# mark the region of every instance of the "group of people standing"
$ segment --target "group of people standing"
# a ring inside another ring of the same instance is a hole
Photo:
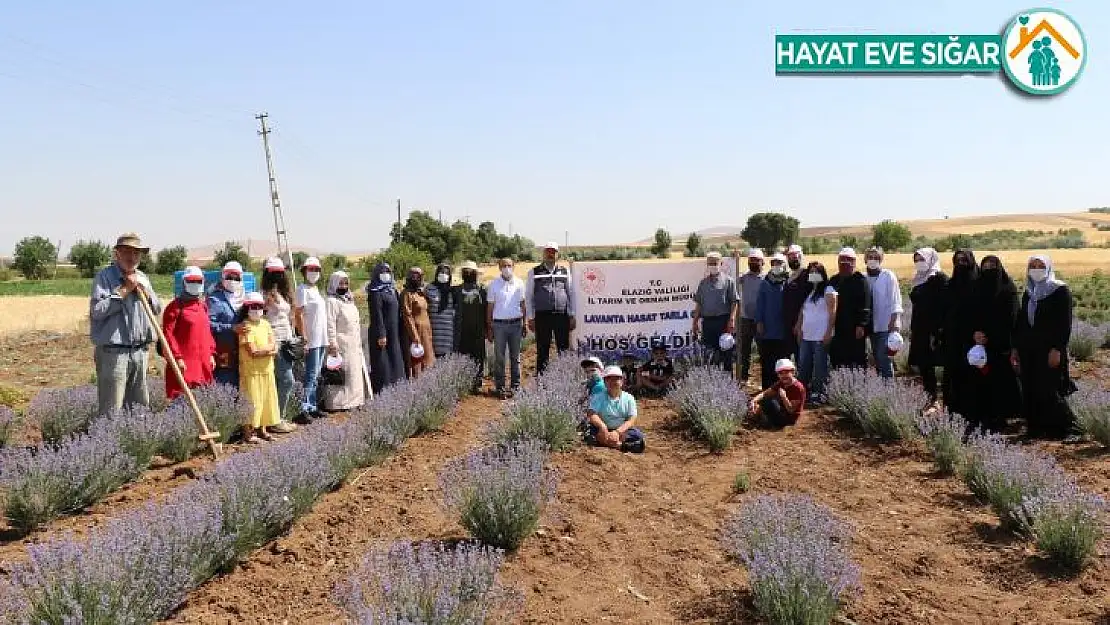
[[[988,256],[977,264],[972,250],[960,249],[953,254],[951,279],[941,270],[939,253],[928,247],[914,252],[915,269],[909,296],[913,306],[908,337],[902,337],[903,297],[897,275],[883,267],[884,251],[877,246],[865,250],[863,271],[857,269],[858,253],[848,246],[840,250],[832,274],[819,262],[805,263],[802,247],[794,245],[771,256],[765,273],[765,254],[756,248],[747,254],[748,271],[734,279],[721,271],[722,257],[716,252],[706,256],[707,274],[696,290],[693,331],[721,366],[732,371],[735,351],[739,351],[739,379],[748,383],[754,343],[762,363],[760,389],[776,388],[790,361],[796,362],[798,380],[806,387],[806,403],[822,404],[830,370],[841,367],[864,368],[873,366],[884,379],[895,376],[893,357],[909,342],[908,363],[920,370],[923,386],[934,404],[942,397],[946,408],[965,417],[974,426],[999,432],[1012,417],[1024,416],[1030,436],[1067,436],[1074,420],[1065,398],[1075,389],[1068,372],[1067,348],[1072,322],[1072,299],[1066,285],[1055,277],[1049,257],[1038,255],[1029,258],[1025,273],[1026,290],[1022,296],[997,256]],[[943,385],[938,385],[937,367],[944,369]]]

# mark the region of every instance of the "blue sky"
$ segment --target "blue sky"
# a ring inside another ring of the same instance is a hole
[[[123,229],[139,229],[154,246],[207,244],[231,238],[272,238],[273,229],[255,111],[269,111],[277,172],[293,244],[349,251],[385,245],[397,201],[453,219],[489,220],[535,239],[585,244],[635,241],[664,226],[677,236],[708,226],[741,225],[754,210],[782,210],[813,226],[969,214],[1072,211],[1110,203],[1109,57],[1110,6],[1098,0],[1056,2],[1083,26],[1091,55],[1084,75],[1067,94],[1038,100],[1018,97],[996,77],[775,77],[773,33],[812,29],[956,33],[995,32],[1026,5],[999,1],[923,3],[705,0],[475,0],[471,2],[279,2],[198,0],[188,3],[39,1],[0,4],[0,255],[29,233],[57,239],[112,238]]]

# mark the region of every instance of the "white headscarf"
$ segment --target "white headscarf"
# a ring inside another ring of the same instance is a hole
[[[233,309],[237,314],[244,301],[245,293],[242,280],[236,282],[233,290],[226,289],[223,284],[223,277],[226,272],[230,271],[237,272],[242,279],[244,272],[242,266],[236,261],[230,261],[225,264],[221,270],[221,279],[219,283],[215,288],[219,288],[228,294],[227,300]]]
[[[1029,295],[1029,303],[1027,309],[1027,318],[1031,327],[1034,323],[1035,313],[1039,302],[1043,300],[1049,296],[1066,283],[1056,278],[1051,259],[1047,255],[1040,254],[1029,257],[1029,261],[1038,260],[1044,264],[1046,269],[1046,278],[1040,282],[1034,282],[1028,275],[1028,269],[1026,273],[1026,290]]]
[[[922,284],[934,275],[940,272],[940,258],[938,253],[933,247],[926,247],[916,250],[916,254],[920,255],[928,265],[927,269],[924,272],[916,271],[912,281],[912,286],[916,287]]]
[[[349,284],[346,294],[340,295],[336,292],[342,279],[347,278],[349,283],[349,277],[347,273],[343,271],[335,271],[330,275],[327,287],[327,293],[329,296],[348,301],[352,298],[350,286]]]

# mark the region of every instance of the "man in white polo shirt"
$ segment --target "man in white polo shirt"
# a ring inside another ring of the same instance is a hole
[[[499,261],[500,274],[488,286],[487,339],[494,342],[494,355],[492,367],[496,393],[503,399],[507,399],[520,388],[521,381],[520,362],[521,343],[525,332],[524,325],[527,310],[525,300],[525,283],[514,275],[514,265],[512,259],[504,258]],[[508,348],[511,373],[511,391],[505,388],[505,352]]]

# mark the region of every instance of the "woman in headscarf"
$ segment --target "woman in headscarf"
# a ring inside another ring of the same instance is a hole
[[[239,333],[241,326],[236,320],[243,303],[244,293],[242,278],[243,268],[238,261],[228,261],[221,270],[221,281],[207,297],[210,330],[216,342],[216,358],[214,378],[217,382],[239,387],[238,357],[239,351]]]
[[[208,308],[202,297],[204,289],[204,275],[199,267],[189,266],[184,271],[182,292],[163,312],[163,330],[170,355],[175,359],[186,385],[192,388],[213,384],[216,346],[210,327]],[[176,376],[167,365],[165,380],[166,397],[171,400],[184,393],[182,387]]]
[[[987,364],[979,369],[972,386],[972,397],[966,417],[970,424],[995,432],[1002,432],[1009,418],[1018,416],[1021,409],[1020,390],[1016,374],[1008,362],[1012,347],[1012,335],[1019,304],[1016,287],[997,256],[990,255],[981,260],[980,275],[973,288],[973,300],[974,344],[983,346],[987,353]]]
[[[944,402],[950,412],[964,416],[974,408],[971,404],[974,382],[981,373],[968,363],[967,354],[974,345],[975,315],[974,285],[979,276],[979,269],[972,250],[960,249],[953,254],[953,274],[947,285],[946,294],[947,304],[943,331],[944,343],[944,377],[943,392]]]
[[[938,397],[936,367],[943,363],[942,346],[947,304],[946,291],[949,277],[941,271],[939,255],[934,248],[927,247],[916,250],[913,257],[915,272],[911,282],[910,341],[908,363],[919,370],[923,386],[931,401],[936,402]]]
[[[337,271],[330,275],[327,287],[327,355],[341,358],[344,381],[343,385],[324,385],[322,396],[324,405],[330,410],[350,410],[362,406],[366,400],[366,387],[359,312],[351,294],[348,273]]]
[[[274,358],[274,367],[281,421],[269,430],[276,433],[288,433],[295,430],[296,426],[286,420],[286,411],[289,397],[294,385],[294,362],[284,345],[295,340],[293,329],[292,312],[293,295],[284,262],[279,257],[271,257],[264,262],[261,286],[261,292],[264,298],[264,316],[271,326],[277,348]]]
[[[478,282],[478,265],[472,261],[465,261],[461,267],[462,284],[454,287],[454,296],[457,307],[455,319],[455,333],[454,344],[457,352],[468,355],[478,365],[471,392],[476,395],[481,390],[486,354],[486,341],[493,337],[487,335],[487,306],[488,300],[486,287]]]
[[[409,345],[406,353],[406,357],[412,377],[416,377],[435,363],[435,357],[431,324],[429,316],[429,302],[424,283],[424,271],[419,267],[411,267],[401,297],[401,314]],[[421,355],[417,357],[417,345],[420,346]]]
[[[1050,258],[1044,254],[1030,257],[1027,266],[1026,287],[1014,329],[1014,348],[1011,354],[1012,365],[1019,373],[1024,392],[1024,412],[1030,437],[1045,436],[1060,438],[1073,434],[1074,415],[1065,398],[1076,389],[1070,377],[1067,352],[1073,318],[1073,302],[1069,287],[1055,276]]]
[[[437,266],[435,280],[426,290],[429,307],[429,316],[431,324],[434,348],[434,353],[437,358],[442,358],[454,351],[454,320],[457,308],[453,291],[451,286],[452,268],[449,264],[444,263]]]
[[[385,388],[405,378],[405,361],[402,350],[409,348],[402,340],[402,334],[400,330],[400,305],[390,265],[380,261],[373,269],[370,282],[367,286],[369,317],[368,340],[371,364],[371,383],[374,393],[379,393]]]

